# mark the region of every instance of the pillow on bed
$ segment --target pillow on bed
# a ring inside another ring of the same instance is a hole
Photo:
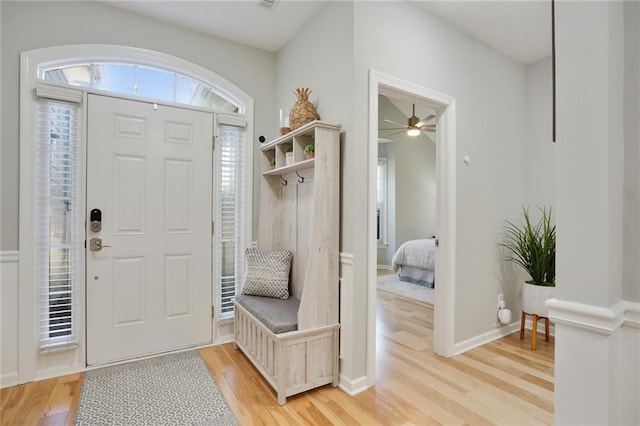
[[[289,251],[265,251],[257,249],[246,249],[245,253],[246,261],[246,270],[244,286],[241,294],[285,299],[289,299],[289,274],[291,265],[292,253]]]

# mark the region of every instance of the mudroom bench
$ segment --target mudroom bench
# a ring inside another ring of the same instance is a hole
[[[245,250],[246,269],[242,293],[235,298],[235,344],[251,361],[277,393],[277,400],[280,405],[286,404],[286,397],[326,384],[339,385],[339,276],[340,126],[319,121],[314,121],[261,146],[262,175],[261,180],[257,243],[257,248]]]
[[[235,345],[242,350],[276,392],[278,403],[283,406],[286,402],[286,397],[330,383],[334,386],[338,386],[338,324],[307,330],[298,330],[297,318],[300,300],[294,297],[284,300],[258,296],[240,295],[235,298]]]

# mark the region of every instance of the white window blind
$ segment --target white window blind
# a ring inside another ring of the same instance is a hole
[[[77,104],[59,101],[40,99],[38,103],[37,121],[35,205],[36,209],[35,250],[36,248],[35,282],[37,287],[38,319],[38,336],[40,349],[44,350],[74,345],[77,341],[75,321],[77,313],[75,309],[77,269],[81,261],[81,249],[78,243],[82,236],[76,235],[79,217],[79,196],[78,121],[79,109]]]
[[[244,208],[243,204],[244,196],[244,146],[243,129],[228,125],[219,125],[219,134],[216,145],[216,181],[217,189],[216,203],[214,207],[216,228],[214,237],[215,245],[215,261],[214,272],[219,294],[217,299],[219,302],[217,318],[223,319],[232,317],[234,312],[233,300],[243,281],[244,269],[243,258],[244,224]]]

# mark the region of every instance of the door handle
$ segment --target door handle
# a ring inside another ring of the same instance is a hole
[[[90,250],[93,251],[99,251],[106,247],[111,247],[113,246],[107,245],[103,245],[102,243],[102,239],[100,238],[91,238],[90,241]]]

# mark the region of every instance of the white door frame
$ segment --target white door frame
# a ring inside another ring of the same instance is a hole
[[[437,194],[436,233],[439,242],[438,255],[436,259],[436,283],[438,283],[435,293],[433,350],[436,354],[446,357],[454,356],[454,348],[456,245],[456,144],[456,99],[450,96],[372,69],[369,73],[369,126],[368,191],[369,197],[368,216],[369,222],[367,250],[368,257],[367,377],[369,386],[373,386],[375,382],[376,326],[376,282],[377,250],[375,225],[376,189],[376,176],[378,153],[378,94],[394,94],[428,103],[438,111],[437,131],[436,190]]]
[[[35,125],[37,101],[34,91],[39,84],[55,99],[72,100],[65,98],[69,92],[79,92],[82,118],[80,147],[84,170],[84,154],[86,146],[84,127],[86,119],[86,99],[88,93],[105,94],[105,92],[82,87],[65,87],[58,84],[41,84],[44,67],[64,64],[77,60],[102,61],[107,60],[116,61],[135,62],[182,73],[219,89],[227,96],[237,102],[242,107],[237,115],[218,112],[217,118],[225,117],[226,122],[242,121],[245,127],[247,148],[245,162],[245,196],[243,202],[246,210],[245,219],[245,246],[250,247],[252,231],[253,131],[254,100],[249,94],[228,80],[201,66],[174,56],[150,50],[125,46],[90,44],[57,46],[38,49],[20,53],[20,174],[19,197],[19,272],[18,285],[19,291],[18,304],[19,308],[18,329],[18,383],[22,383],[86,370],[85,343],[85,327],[84,280],[77,290],[79,320],[77,324],[79,340],[77,348],[43,355],[38,351],[35,326],[36,311],[33,267],[35,256],[34,233],[34,192]],[[169,102],[156,102],[180,108],[213,111]],[[218,328],[225,324],[221,322],[214,324],[214,342],[219,343]],[[141,99],[117,94],[119,98],[137,100]],[[86,184],[84,173],[80,180]],[[84,197],[81,205],[86,209]],[[84,269],[81,274],[84,279]]]

